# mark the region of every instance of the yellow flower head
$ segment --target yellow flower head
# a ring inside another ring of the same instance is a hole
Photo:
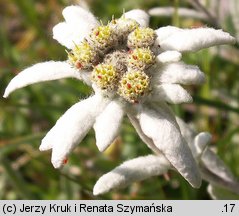
[[[94,63],[97,59],[97,55],[95,51],[90,45],[87,41],[84,40],[83,42],[78,45],[75,45],[75,46],[71,52],[68,52],[68,58],[69,62],[73,65],[78,69],[87,69],[91,68]]]
[[[155,56],[153,52],[148,48],[137,48],[133,50],[130,50],[129,52],[128,63],[128,67],[132,69],[142,70],[146,69],[153,64],[155,60]]]
[[[150,80],[147,74],[146,74],[142,71],[132,71],[125,73],[122,77],[119,83],[118,92],[119,95],[129,102],[133,103],[137,103],[141,98],[149,92],[150,86]]]
[[[113,90],[115,87],[117,83],[118,79],[118,74],[116,70],[112,64],[105,64],[101,63],[103,64],[98,64],[93,70],[91,78],[94,83],[100,88],[104,90]]]
[[[127,44],[129,48],[149,47],[153,45],[155,41],[156,35],[156,34],[153,29],[149,28],[136,28],[134,31],[129,34]]]
[[[90,36],[90,38],[92,42],[92,44],[98,48],[99,50],[103,52],[109,48],[114,43],[115,39],[115,37],[111,27],[109,26],[111,25],[101,25],[93,30]]]

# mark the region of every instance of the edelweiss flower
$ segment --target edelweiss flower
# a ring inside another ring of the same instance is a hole
[[[202,132],[196,135],[196,133],[187,126],[181,119],[177,118],[177,122],[180,127],[183,136],[186,140],[191,150],[193,155],[199,166],[200,171],[202,178],[210,183],[208,189],[211,195],[215,193],[211,192],[217,188],[222,188],[234,193],[239,194],[239,182],[235,178],[231,172],[226,166],[221,159],[219,159],[215,153],[207,146],[211,140],[211,135],[206,132]],[[102,194],[108,192],[113,189],[125,187],[135,181],[139,181],[144,180],[151,177],[161,175],[166,173],[170,170],[175,170],[175,169],[170,162],[164,155],[159,153],[160,154],[154,155],[142,156],[125,162],[108,173],[102,176],[97,182],[94,187],[94,194],[97,195]],[[212,198],[217,198],[214,194]]]
[[[143,10],[133,10],[123,14],[119,19],[113,19],[106,25],[100,24],[91,13],[77,6],[69,6],[62,11],[65,21],[53,27],[53,37],[69,49],[67,62],[47,62],[37,64],[19,73],[9,84],[3,97],[6,97],[15,90],[33,83],[69,77],[73,77],[83,81],[94,88],[95,94],[87,99],[75,104],[60,118],[52,129],[47,134],[41,143],[40,150],[52,149],[52,163],[55,168],[61,167],[70,152],[86,135],[90,128],[94,127],[96,138],[96,143],[100,151],[104,151],[117,136],[123,116],[127,114],[130,120],[145,143],[157,154],[162,153],[181,175],[194,187],[200,187],[201,179],[196,163],[186,142],[182,136],[177,121],[166,102],[176,104],[193,101],[190,95],[181,85],[202,84],[204,80],[204,75],[197,66],[187,65],[181,61],[181,52],[194,51],[216,45],[234,43],[234,38],[222,31],[209,28],[185,29],[169,26],[154,30],[148,27],[149,17]]]

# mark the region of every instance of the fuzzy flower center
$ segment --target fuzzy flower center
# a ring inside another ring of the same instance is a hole
[[[68,59],[71,65],[80,71],[85,69],[91,72],[91,79],[97,88],[101,89],[104,93],[121,97],[128,102],[132,103],[136,103],[142,100],[150,91],[150,83],[149,69],[155,62],[155,55],[153,47],[155,42],[156,34],[153,29],[139,27],[139,24],[135,20],[126,18],[124,15],[118,19],[114,19],[106,25],[101,25],[92,30],[88,37],[84,39],[84,41],[74,47],[68,54]]]
[[[115,19],[113,18],[109,25],[110,25],[114,32],[117,33],[118,36],[123,37],[123,39],[127,38],[127,37],[129,34],[130,33],[138,27],[139,27],[139,25],[135,20],[127,18],[126,19],[124,15],[119,19]]]
[[[113,90],[116,84],[118,78],[118,74],[116,70],[112,64],[98,64],[94,69],[91,77],[93,82],[100,88],[104,90],[104,89]]]
[[[86,41],[84,41],[78,45],[75,45],[74,49],[70,52],[68,52],[68,58],[70,63],[78,69],[87,69],[92,67],[92,66],[95,62],[97,58],[97,54],[93,47]]]
[[[98,48],[100,50],[98,51],[104,52],[111,47],[114,41],[114,36],[112,28],[108,25],[104,26],[103,25],[94,29],[90,35],[90,39],[94,46]]]
[[[146,69],[154,63],[155,57],[153,52],[148,48],[137,48],[135,49],[130,51],[129,53],[128,62],[128,66],[133,69],[142,70]]]
[[[120,81],[118,91],[119,95],[129,102],[134,103],[138,103],[141,97],[148,93],[150,88],[149,89],[150,80],[148,75],[142,71],[133,71],[125,73]]]
[[[156,34],[153,29],[149,28],[136,28],[134,31],[129,34],[127,43],[129,48],[145,47],[149,47],[153,45],[155,41],[156,35]]]

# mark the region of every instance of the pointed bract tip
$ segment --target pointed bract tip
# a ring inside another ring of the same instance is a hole
[[[199,154],[202,153],[211,140],[212,138],[211,134],[207,132],[202,132],[198,134],[195,138],[195,146]]]
[[[46,151],[47,150],[44,145],[41,144],[39,147],[39,150],[42,151]]]
[[[45,141],[43,140],[45,139],[43,139],[40,146],[39,145],[39,150],[42,151],[46,151],[51,149],[52,147],[52,145]]]
[[[9,95],[5,90],[4,96],[3,94],[3,98],[7,98]]]
[[[231,42],[232,44],[236,44],[237,40],[235,37],[231,36]]]
[[[105,188],[103,183],[102,185],[101,177],[96,183],[93,189],[93,195],[96,196],[103,194],[109,191],[106,187]]]
[[[97,146],[99,151],[102,152],[103,152],[107,149],[105,148],[103,148],[99,146]]]
[[[200,178],[192,185],[191,183],[192,187],[193,187],[197,189],[199,189],[200,188],[202,183],[202,179]]]
[[[101,141],[96,142],[96,145],[98,149],[100,152],[104,152],[108,148],[109,145],[105,145],[104,142]],[[102,143],[103,143],[103,144]],[[104,144],[104,145],[103,144]]]
[[[98,190],[98,189],[94,187],[93,191],[93,195],[96,196],[100,195],[101,194]]]
[[[57,159],[59,160],[53,160],[51,161],[53,166],[55,169],[59,169],[62,168],[63,164],[64,164],[64,160]]]

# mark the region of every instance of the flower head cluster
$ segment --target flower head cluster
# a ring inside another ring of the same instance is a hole
[[[56,25],[53,29],[53,38],[68,48],[68,60],[64,62],[49,62],[39,63],[19,73],[10,83],[5,91],[4,98],[15,90],[34,83],[50,80],[72,77],[82,80],[94,89],[94,95],[73,105],[56,123],[54,127],[49,131],[42,141],[40,150],[47,150],[52,149],[52,162],[54,167],[58,168],[62,166],[68,155],[77,144],[81,142],[91,128],[95,129],[96,143],[100,151],[104,151],[117,137],[123,117],[127,115],[141,138],[156,154],[162,154],[177,171],[194,187],[199,187],[201,183],[201,176],[196,162],[190,149],[181,133],[180,129],[174,115],[167,103],[178,104],[192,101],[191,95],[180,85],[202,84],[205,79],[204,75],[197,66],[187,65],[181,61],[182,53],[188,51],[195,51],[215,45],[235,43],[235,39],[227,33],[210,28],[185,29],[169,26],[154,30],[148,27],[149,19],[148,14],[141,10],[133,10],[125,13],[118,19],[114,19],[106,25],[101,24],[89,11],[77,6],[69,6],[62,11],[65,21]]]
[[[102,24],[92,29],[88,36],[79,44],[75,44],[75,46],[68,54],[69,63],[75,68],[79,70],[85,69],[88,70],[93,70],[91,76],[91,80],[95,87],[105,91],[105,94],[118,95],[130,103],[138,103],[138,101],[149,93],[151,77],[147,69],[155,63],[155,54],[152,49],[157,35],[153,29],[146,27],[140,27],[139,23],[133,19],[127,18],[123,15],[120,19],[114,19],[106,25]]]

